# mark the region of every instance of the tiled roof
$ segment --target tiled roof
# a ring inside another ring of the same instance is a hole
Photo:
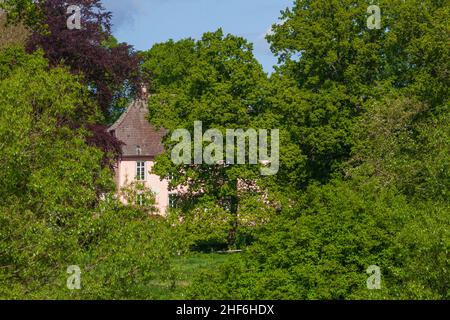
[[[163,152],[164,150],[162,142],[162,138],[167,132],[163,129],[157,131],[149,122],[146,118],[148,112],[147,105],[144,100],[138,99],[133,102],[121,116],[108,130],[108,131],[112,133],[125,144],[122,147],[123,156],[155,156]]]

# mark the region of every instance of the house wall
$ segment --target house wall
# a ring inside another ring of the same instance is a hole
[[[145,180],[143,181],[146,187],[152,190],[156,195],[156,204],[160,214],[165,216],[167,212],[169,203],[169,199],[168,180],[163,180],[161,181],[159,176],[150,173],[154,164],[153,159],[136,157],[131,159],[124,159],[119,162],[116,174],[116,182],[119,189],[135,181],[136,173],[137,161],[145,161]],[[122,202],[127,202],[123,199],[121,199]]]

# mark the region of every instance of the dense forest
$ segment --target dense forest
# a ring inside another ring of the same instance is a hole
[[[450,2],[446,0],[297,0],[279,16],[266,38],[278,62],[273,73],[267,75],[253,54],[253,44],[222,29],[205,32],[200,39],[190,38],[156,44],[149,51],[137,52],[131,45],[118,42],[111,34],[111,15],[98,0],[5,0],[0,5],[5,11],[0,18],[0,299],[450,299]],[[150,92],[148,121],[169,131],[164,141],[166,151],[158,157],[153,172],[170,180],[170,188],[185,186],[188,191],[165,218],[152,214],[151,206],[124,205],[115,197],[114,165],[121,155],[121,143],[105,130],[138,95],[140,83],[146,83]],[[180,127],[193,132],[194,121],[202,121],[204,129],[280,129],[280,166],[277,175],[263,176],[255,165],[220,165],[176,164],[170,159],[174,144],[169,135]],[[73,31],[67,28],[66,2],[82,5],[83,29]],[[381,28],[368,28],[368,6],[374,4],[382,8]],[[81,269],[81,289],[67,289],[68,267],[75,265]],[[381,286],[375,290],[367,289],[368,267],[375,266],[380,270]],[[232,249],[238,253],[220,253]]]

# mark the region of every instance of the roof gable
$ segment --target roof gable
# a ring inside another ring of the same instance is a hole
[[[144,100],[138,99],[133,102],[121,116],[108,130],[109,132],[114,133],[115,137],[125,143],[122,147],[123,156],[155,156],[162,153],[164,150],[162,142],[162,139],[166,133],[166,130],[162,129],[158,131],[152,126],[146,118],[148,114],[147,105]]]

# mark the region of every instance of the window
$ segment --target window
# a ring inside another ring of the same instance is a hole
[[[136,180],[143,181],[145,180],[145,162],[143,161],[137,161],[136,166]]]
[[[173,194],[169,194],[169,208],[176,208],[177,206],[177,199],[178,201],[177,195],[172,193]]]
[[[137,196],[136,203],[137,205],[142,206],[143,206],[144,202],[144,196],[142,194],[138,194]]]

